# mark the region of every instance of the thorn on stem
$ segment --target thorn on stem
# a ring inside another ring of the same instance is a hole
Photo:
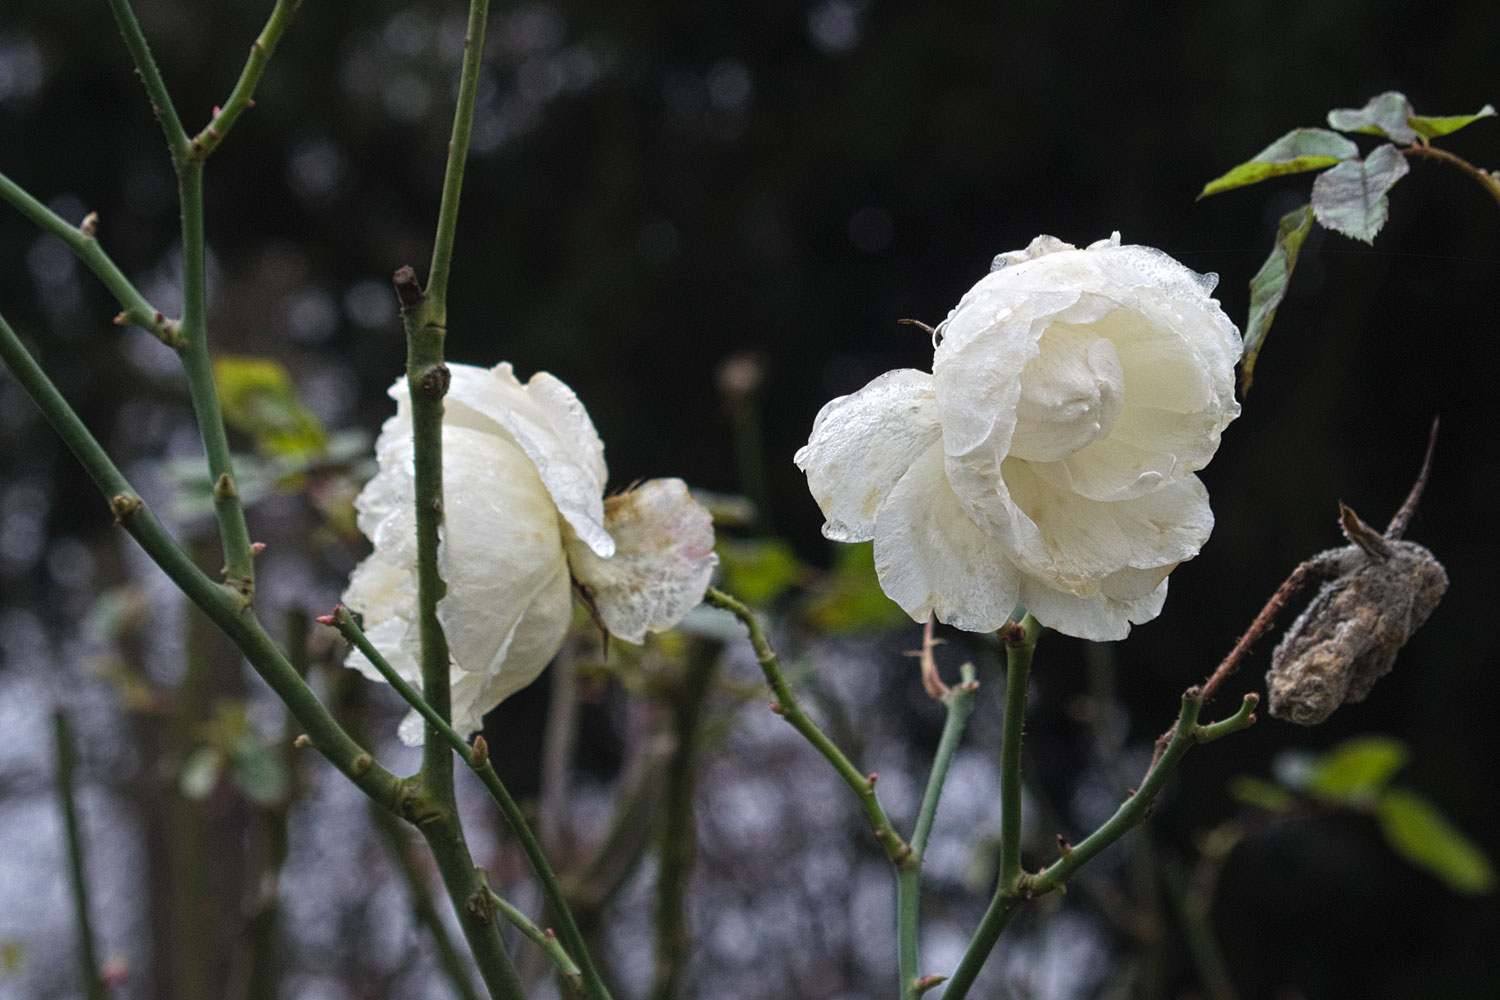
[[[79,229],[81,233],[87,237],[93,237],[97,235],[99,220],[97,212],[90,211],[84,218],[80,224]]]
[[[354,776],[358,777],[362,776],[369,771],[373,764],[373,759],[369,753],[361,753],[352,763],[351,770]]]
[[[474,738],[470,748],[470,764],[472,768],[477,769],[484,767],[488,762],[488,749],[487,742],[481,733]]]
[[[112,321],[114,325],[121,326],[129,325],[131,321],[127,311],[121,311],[114,317]]]
[[[550,939],[556,939],[556,934],[553,928],[549,927],[544,929],[544,934]]]
[[[1060,856],[1065,858],[1071,854],[1073,850],[1073,846],[1069,840],[1059,834],[1057,837],[1057,843]]]
[[[266,543],[262,542],[253,542],[251,545],[251,549],[252,555],[258,556],[266,550]]]
[[[913,985],[913,993],[920,995],[947,981],[948,977],[943,975],[930,974],[921,977],[916,980]]]
[[[870,772],[866,778],[867,789],[871,792],[873,792],[879,776],[877,772]]]
[[[293,747],[300,749],[305,749],[313,746],[312,741],[308,735],[304,733],[297,736],[293,741]]]
[[[775,714],[784,716],[785,714],[783,707],[779,701],[772,701],[770,704],[770,708]]]
[[[141,509],[143,502],[139,496],[128,493],[120,493],[110,499],[110,509],[116,518],[117,522],[121,522]]]
[[[317,623],[332,627],[335,626],[335,617],[332,613],[325,615],[319,616],[315,619]]]

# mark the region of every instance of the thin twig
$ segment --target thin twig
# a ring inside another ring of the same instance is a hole
[[[875,775],[861,773],[804,711],[782,673],[778,656],[770,644],[759,622],[747,606],[728,594],[711,587],[705,592],[704,603],[732,612],[746,626],[761,669],[777,700],[772,705],[773,711],[782,716],[823,755],[855,794],[879,842],[892,862],[899,866],[911,864],[911,848],[897,833],[875,795]]]
[[[69,868],[78,951],[79,970],[88,1000],[105,1000],[107,994],[96,955],[86,872],[75,802],[73,775],[75,759],[74,744],[67,718],[61,708],[55,708],[53,714],[56,772],[56,788],[59,810],[62,817]]]
[[[267,65],[292,17],[301,5],[301,0],[276,0],[275,5],[260,35],[252,44],[244,67],[229,97],[221,107],[216,107],[208,125],[190,141],[190,155],[201,162],[221,143],[244,110],[254,105],[253,95]]]
[[[1427,483],[1430,472],[1439,430],[1439,417],[1434,417],[1430,430],[1427,447],[1419,473],[1405,500],[1390,522],[1384,533],[1384,539],[1392,541],[1398,540],[1403,536],[1415,513]]]
[[[1425,144],[1414,144],[1400,148],[1401,152],[1408,157],[1426,158],[1449,164],[1462,170],[1478,183],[1500,204],[1500,179],[1494,172],[1489,172],[1446,150]]]

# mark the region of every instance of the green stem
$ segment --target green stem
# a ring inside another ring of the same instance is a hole
[[[572,995],[581,995],[582,987],[581,983],[582,973],[554,933],[542,929],[527,918],[523,912],[500,896],[492,892],[491,897],[497,911],[523,934],[541,948],[556,967]]]
[[[238,593],[208,578],[175,542],[31,356],[7,322],[0,318],[0,356],[104,495],[119,522],[175,585],[225,631],[301,724],[313,746],[379,805],[390,810],[397,807],[398,780],[380,765],[342,729],[243,604]]]
[[[674,749],[665,774],[666,793],[661,823],[659,845],[660,867],[657,883],[655,980],[649,995],[654,1000],[673,1000],[680,995],[682,979],[689,953],[689,932],[687,924],[687,885],[696,855],[697,828],[694,821],[693,802],[697,781],[697,766],[701,745],[701,720],[705,699],[723,647],[718,642],[696,641],[691,648],[678,690],[674,692],[671,708]]]
[[[460,77],[459,89],[448,153],[432,258],[428,276],[428,295],[433,311],[428,320],[446,327],[446,299],[463,177],[481,69],[489,0],[471,0]]]
[[[1002,734],[1000,780],[1001,817],[999,882],[1003,890],[1009,892],[1022,874],[1021,852],[1022,814],[1022,745],[1031,662],[1041,625],[1028,613],[1018,627],[1006,637],[1007,661],[1007,687]]]
[[[447,590],[441,574],[439,534],[443,516],[443,402],[450,376],[443,359],[444,328],[428,321],[432,300],[423,294],[409,266],[397,271],[394,282],[402,307],[408,347],[407,378],[413,425],[415,512],[418,580],[418,621],[423,699],[445,725],[451,714],[450,654],[436,607]],[[439,729],[428,720],[421,771],[424,788],[446,800],[452,798],[452,758]]]
[[[406,828],[392,815],[378,810],[371,810],[372,819],[386,843],[408,889],[416,922],[427,931],[432,940],[438,961],[460,1000],[480,1000],[470,980],[469,966],[451,938],[434,902],[426,876],[414,853]]]
[[[184,310],[179,332],[181,339],[180,354],[198,427],[205,449],[213,488],[214,508],[223,547],[226,583],[239,594],[243,605],[248,607],[253,597],[254,581],[253,551],[243,508],[238,494],[227,433],[221,411],[207,345],[205,251],[202,178],[203,164],[189,161],[178,165],[182,244]]]
[[[163,129],[174,163],[180,163],[188,153],[189,141],[138,21],[128,0],[107,0],[139,75],[143,81],[154,112]]]
[[[900,868],[897,873],[897,909],[898,961],[902,1000],[914,999],[932,981],[920,979],[918,941],[920,917],[920,882],[921,866],[947,775],[973,707],[978,686],[973,666],[967,663],[962,666],[962,683],[941,696],[947,715],[918,814],[911,842],[913,864]]]
[[[0,196],[43,230],[61,240],[102,282],[123,310],[115,321],[117,325],[133,324],[146,330],[169,346],[178,347],[180,342],[176,323],[172,322],[150,304],[101,247],[96,237],[98,219],[91,215],[80,226],[74,226],[52,211],[9,178],[0,172]]]
[[[1000,786],[1001,810],[1001,836],[999,873],[994,895],[964,955],[945,989],[944,1000],[963,1000],[1001,934],[1018,908],[1029,896],[1021,863],[1021,804],[1022,792],[1021,751],[1031,662],[1041,625],[1028,613],[1021,623],[1002,630],[1007,652],[1007,687],[1002,734]]]
[[[243,111],[254,104],[253,95],[263,73],[284,31],[301,4],[301,0],[276,0],[275,5],[259,37],[252,43],[249,55],[238,79],[229,97],[221,108],[217,108],[208,125],[190,141],[190,157],[201,162],[221,143]]]
[[[1457,167],[1462,170],[1485,189],[1498,204],[1500,204],[1500,175],[1494,172],[1489,172],[1446,150],[1428,145],[1413,145],[1402,148],[1402,152],[1408,157],[1428,158]]]
[[[74,908],[75,925],[78,941],[78,964],[88,1000],[106,1000],[107,993],[100,975],[91,923],[88,888],[75,802],[73,775],[75,759],[74,745],[67,718],[61,709],[53,709],[56,770],[56,789],[64,830]]]
[[[890,860],[898,866],[912,864],[912,849],[897,833],[875,795],[874,776],[861,773],[802,709],[781,670],[778,657],[758,621],[748,607],[728,594],[711,587],[705,592],[704,603],[732,612],[747,628],[751,642],[764,675],[777,698],[772,710],[781,715],[829,761],[846,784],[854,791],[877,838]]]
[[[436,711],[415,688],[404,680],[367,638],[347,608],[340,605],[333,614],[318,620],[334,627],[364,655],[382,676],[412,708],[419,712],[432,730],[465,760],[495,800],[519,841],[541,885],[547,903],[559,920],[565,946],[578,963],[583,976],[584,994],[592,1000],[609,1000],[609,994],[595,968],[569,909],[558,881],[518,805],[510,795],[489,761],[487,745],[479,736],[472,747]]]
[[[1256,720],[1253,711],[1258,702],[1258,695],[1247,694],[1235,715],[1219,723],[1199,727],[1197,720],[1201,705],[1201,695],[1197,689],[1190,689],[1183,697],[1175,731],[1160,758],[1147,774],[1139,789],[1127,799],[1105,823],[1051,865],[1031,877],[1027,887],[1032,895],[1040,895],[1060,887],[1075,870],[1113,843],[1144,819],[1153,801],[1180,760],[1192,746],[1246,728]]]

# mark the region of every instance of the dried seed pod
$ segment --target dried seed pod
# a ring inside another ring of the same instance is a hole
[[[1383,535],[1366,524],[1349,508],[1341,505],[1341,526],[1351,545],[1319,553],[1304,565],[1325,583],[1276,647],[1267,679],[1271,715],[1306,726],[1321,723],[1341,705],[1364,700],[1378,679],[1390,671],[1399,650],[1426,620],[1447,588],[1448,578],[1443,566],[1426,547],[1399,539],[1415,509],[1427,477],[1437,428],[1435,422],[1426,460],[1411,493]]]

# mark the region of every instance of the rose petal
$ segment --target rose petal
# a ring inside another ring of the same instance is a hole
[[[1030,613],[1043,625],[1069,635],[1093,641],[1106,641],[1122,639],[1128,635],[1132,623],[1140,624],[1153,619],[1160,613],[1167,593],[1167,582],[1164,578],[1153,591],[1135,600],[1117,600],[1100,591],[1089,597],[1083,597],[1050,588],[1034,577],[1022,577],[1020,600]]]
[[[893,488],[879,513],[874,541],[875,566],[882,589],[916,621],[925,622],[933,613],[942,622],[970,631],[992,631],[1005,623],[1016,602],[1021,587],[1014,567],[1001,547],[965,515],[945,478],[943,446],[936,444],[915,461]]]
[[[662,631],[676,625],[702,598],[717,562],[711,514],[691,497],[684,481],[675,478],[649,480],[633,490],[605,500],[607,526],[617,545],[614,556],[603,560],[584,545],[571,544],[568,553],[573,576],[588,590],[602,621],[611,634],[632,643],[641,643],[647,631]]]
[[[1097,501],[1054,486],[1038,475],[1030,463],[1009,458],[1003,467],[1008,492],[1004,499],[1014,508],[1006,516],[1034,525],[1046,552],[1040,559],[1032,546],[1015,554],[1025,571],[1040,576],[1052,586],[1086,597],[1097,589],[1098,581],[1126,567],[1146,569],[1182,562],[1196,554],[1211,532],[1213,521],[1206,490],[1196,476],[1189,475],[1163,485],[1160,489],[1135,498],[1111,502]]]
[[[445,434],[445,489],[448,497],[439,566],[449,589],[437,606],[454,662],[463,670],[491,674],[530,669],[531,663],[517,665],[512,659],[517,637],[538,633],[555,639],[535,667],[538,671],[555,653],[572,612],[560,527],[549,497],[523,457],[507,440],[448,427]],[[538,603],[543,594],[551,594],[550,603]]]
[[[855,393],[832,400],[817,415],[809,442],[794,455],[794,462],[808,474],[809,487],[825,516],[824,536],[841,541],[866,541],[874,536],[877,511],[898,480],[916,458],[928,450],[940,435],[932,376],[909,368],[883,374]]]
[[[568,388],[548,374],[539,384],[535,395],[517,380],[509,363],[502,363],[489,370],[461,364],[449,364],[450,384],[445,403],[445,426],[469,427],[510,437],[532,462],[558,510],[571,527],[598,555],[609,556],[614,546],[605,528],[602,495],[606,480],[602,445],[586,413]],[[398,401],[398,418],[410,420],[405,379],[394,384],[389,394]]]

